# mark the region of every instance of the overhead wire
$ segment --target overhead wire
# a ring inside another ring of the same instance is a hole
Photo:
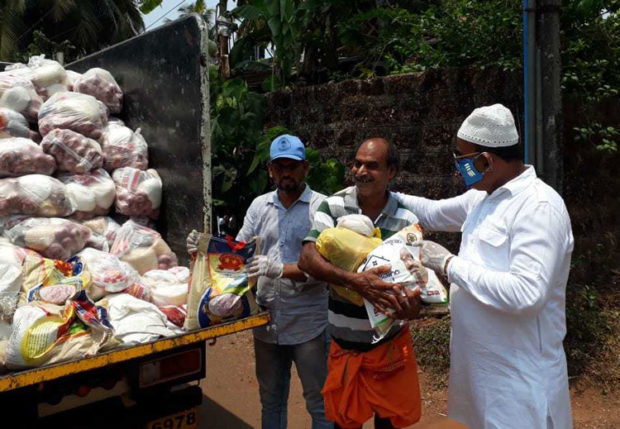
[[[145,32],[147,30],[170,13],[171,12],[176,9],[186,1],[187,0],[182,0],[182,1],[177,4],[177,5],[173,7],[155,21],[145,28]]]
[[[30,27],[25,31],[18,37],[17,42],[18,42],[38,24],[48,15],[54,10],[52,9],[51,9],[43,15]]]

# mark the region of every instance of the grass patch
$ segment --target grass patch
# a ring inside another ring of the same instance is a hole
[[[426,372],[441,376],[437,378],[438,383],[442,384],[446,384],[450,362],[449,346],[450,340],[450,317],[446,316],[441,318],[431,317],[426,317],[414,320],[410,326],[415,351],[417,357],[418,365]]]

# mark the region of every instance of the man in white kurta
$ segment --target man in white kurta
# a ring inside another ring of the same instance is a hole
[[[451,283],[450,293],[452,330],[450,347],[451,355],[448,406],[449,417],[468,425],[473,429],[563,429],[572,427],[572,422],[565,355],[562,343],[566,333],[565,310],[565,292],[573,244],[570,220],[562,198],[550,187],[537,178],[534,168],[523,164],[520,159],[517,133],[512,115],[504,106],[496,105],[476,109],[465,121],[458,131],[456,164],[471,190],[458,197],[438,201],[398,194],[404,205],[416,213],[422,226],[428,230],[462,231],[462,238],[458,257],[436,243],[427,240],[420,243],[422,264],[446,276]]]

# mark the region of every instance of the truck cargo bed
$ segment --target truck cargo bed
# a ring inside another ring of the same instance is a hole
[[[269,317],[268,313],[264,312],[257,315],[190,332],[174,337],[166,338],[140,345],[120,348],[88,358],[79,359],[42,367],[7,374],[0,377],[0,393],[33,385],[42,382],[54,380],[62,377],[104,367],[161,352],[200,342],[263,325],[268,323]]]

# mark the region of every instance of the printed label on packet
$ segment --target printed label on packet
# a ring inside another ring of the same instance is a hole
[[[140,181],[140,176],[142,171],[135,169],[125,169],[122,173],[121,182],[121,186],[131,191],[136,190]]]

